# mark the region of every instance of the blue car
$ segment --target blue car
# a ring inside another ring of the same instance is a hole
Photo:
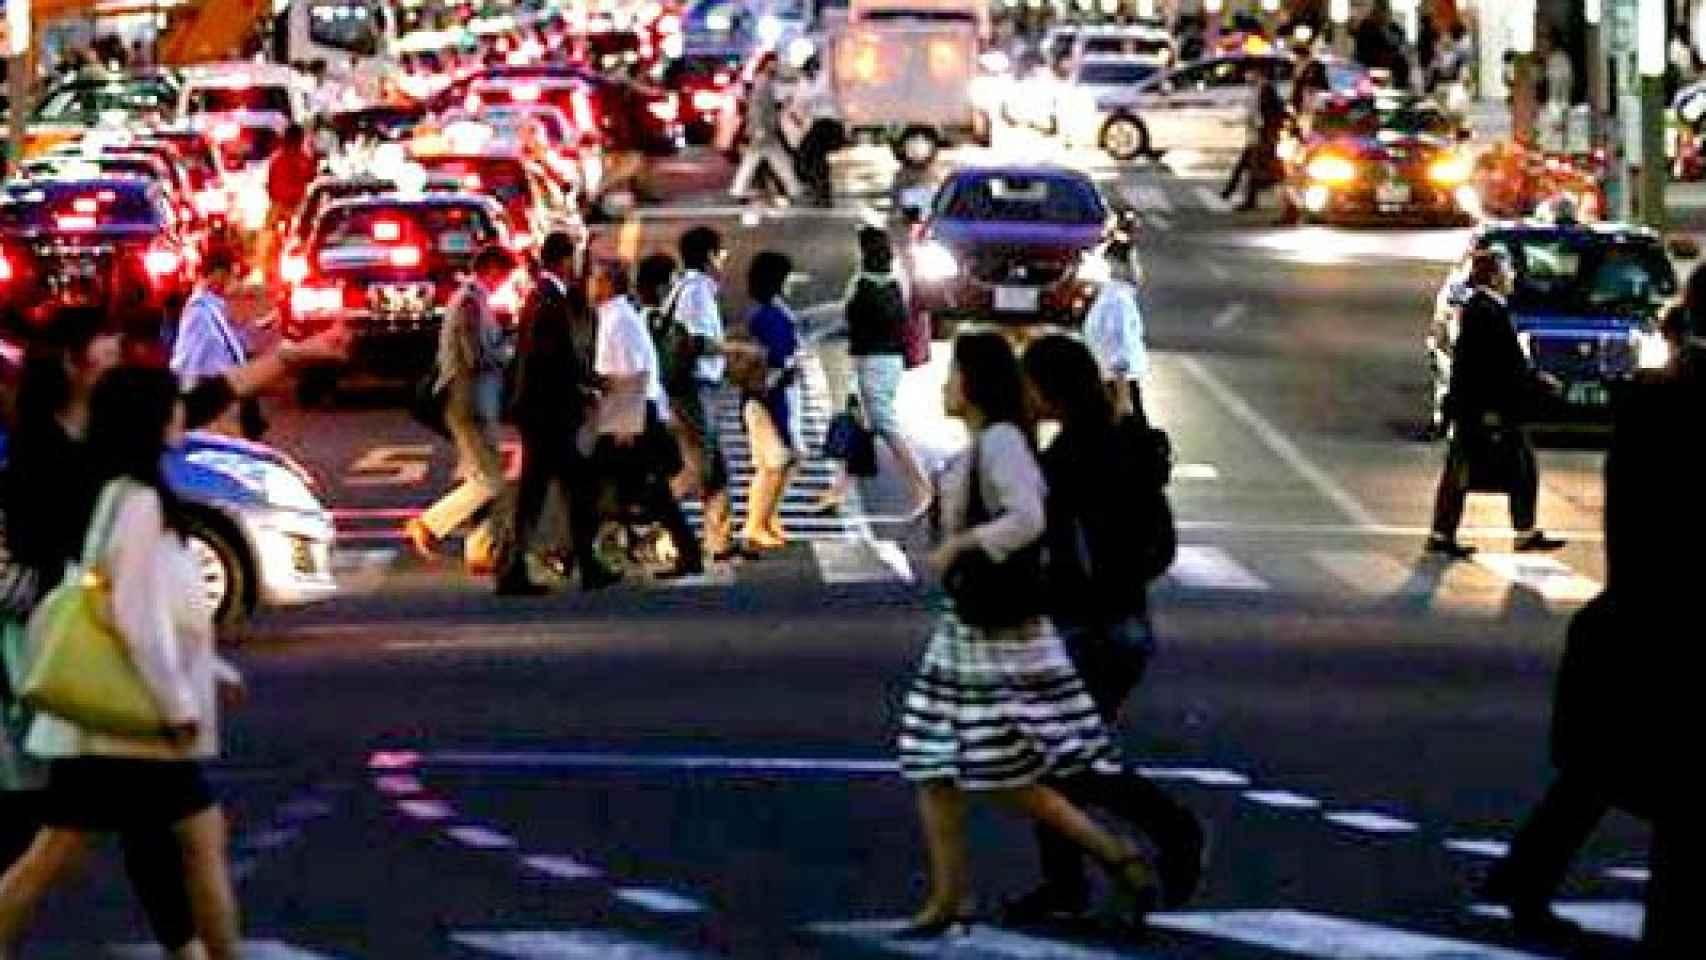
[[[199,431],[189,436],[183,449],[169,453],[164,466],[167,480],[189,509],[189,543],[201,567],[208,597],[220,624],[241,622],[261,605],[290,607],[328,600],[338,593],[334,573],[335,532],[333,518],[315,493],[312,477],[300,466],[275,448]],[[0,430],[0,470],[5,465],[6,435]]]
[[[914,299],[920,308],[930,312],[937,336],[947,336],[962,322],[1004,325],[1053,325],[1074,328],[1080,325],[1109,269],[1101,253],[1114,228],[1114,220],[1096,185],[1083,173],[1062,167],[965,168],[956,172],[928,199],[902,194],[902,204],[915,233],[908,255]]]
[[[1486,224],[1474,233],[1469,251],[1448,276],[1438,295],[1426,342],[1431,381],[1429,419],[1434,433],[1443,432],[1445,402],[1463,306],[1469,295],[1467,281],[1471,254],[1487,249],[1504,253],[1515,271],[1516,283],[1509,302],[1520,342],[1536,369],[1554,375],[1563,386],[1559,397],[1538,401],[1531,415],[1535,425],[1550,429],[1595,429],[1609,426],[1612,387],[1643,369],[1663,367],[1670,361],[1670,344],[1660,330],[1661,316],[1680,290],[1673,258],[1694,254],[1683,246],[1671,250],[1654,231],[1629,225],[1532,222]]]

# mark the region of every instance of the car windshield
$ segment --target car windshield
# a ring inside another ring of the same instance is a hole
[[[445,157],[424,159],[420,162],[435,182],[454,184],[457,188],[492,196],[511,211],[525,207],[531,198],[529,181],[521,163],[509,158],[479,158]]]
[[[1319,111],[1313,121],[1316,133],[1370,136],[1385,132],[1411,136],[1451,137],[1455,133],[1456,125],[1442,109],[1432,103],[1379,103],[1363,100],[1339,106],[1335,106]]]
[[[1170,52],[1169,42],[1166,38],[1130,36],[1101,36],[1087,38],[1084,42],[1082,52],[1087,55],[1106,54],[1118,54],[1156,58],[1167,56]]]
[[[1108,86],[1134,85],[1139,83],[1155,73],[1157,68],[1153,65],[1133,62],[1090,62],[1082,65],[1078,73],[1078,81],[1085,85]]]
[[[66,88],[51,92],[38,108],[32,118],[34,122],[91,124],[107,116],[123,118],[149,114],[164,114],[170,111],[172,94],[169,88],[156,84],[136,83],[135,84]]]
[[[118,227],[158,227],[163,221],[163,211],[145,186],[94,182],[90,183],[29,183],[9,185],[0,195],[0,229],[50,229],[57,233]]]
[[[1512,236],[1495,237],[1488,246],[1506,254],[1518,274],[1512,304],[1519,309],[1546,309],[1570,311],[1613,310],[1622,307],[1646,307],[1677,290],[1677,281],[1673,267],[1659,243],[1652,241],[1546,235]]]
[[[944,217],[955,220],[1042,222],[1056,224],[1092,224],[1101,222],[1105,214],[1094,187],[1086,182],[1060,177],[1012,175],[961,179],[954,186],[944,208]]]
[[[472,203],[441,203],[437,204],[397,205],[382,204],[335,207],[326,211],[320,222],[314,249],[335,258],[357,258],[389,255],[390,250],[408,247],[450,258],[470,258],[481,248],[498,240],[498,230],[487,211]]]
[[[288,88],[281,86],[249,86],[245,87],[200,87],[191,89],[188,99],[188,110],[192,113],[217,113],[241,111],[279,113],[289,116],[292,112]]]
[[[358,182],[340,181],[319,184],[310,188],[299,213],[299,224],[312,224],[320,212],[335,201],[389,192],[395,189],[395,185],[388,181],[375,180]]]

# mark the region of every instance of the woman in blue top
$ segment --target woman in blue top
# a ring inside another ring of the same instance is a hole
[[[766,250],[755,257],[748,272],[749,293],[755,305],[748,318],[748,332],[765,353],[764,379],[747,384],[742,408],[755,468],[750,487],[746,525],[742,536],[750,550],[776,549],[787,543],[779,511],[788,482],[803,449],[800,420],[801,398],[798,367],[801,344],[794,315],[781,298],[793,261],[781,253]]]

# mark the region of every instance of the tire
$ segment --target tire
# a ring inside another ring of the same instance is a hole
[[[257,599],[254,569],[241,537],[226,518],[210,511],[196,510],[190,514],[185,539],[203,574],[203,582],[215,611],[215,622],[225,627],[240,623],[252,613]]]
[[[1101,130],[1100,143],[1102,149],[1119,162],[1128,163],[1150,154],[1151,146],[1149,133],[1145,125],[1135,118],[1127,116],[1116,116],[1108,121]]]
[[[922,127],[912,127],[905,130],[893,140],[892,149],[896,158],[902,165],[915,170],[927,169],[935,160],[941,148],[941,141],[935,131]]]

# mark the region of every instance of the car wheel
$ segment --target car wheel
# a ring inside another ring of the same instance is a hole
[[[940,141],[935,131],[921,127],[912,127],[904,131],[894,140],[893,149],[897,160],[910,169],[924,169],[931,165],[940,149]]]
[[[185,533],[185,541],[197,567],[205,597],[215,613],[215,623],[228,626],[241,622],[252,610],[254,602],[253,577],[248,559],[240,547],[241,538],[222,517],[197,512],[190,516]]]
[[[1132,162],[1150,152],[1150,140],[1148,131],[1140,121],[1128,116],[1119,116],[1108,121],[1101,134],[1101,146],[1111,156],[1119,162]]]

